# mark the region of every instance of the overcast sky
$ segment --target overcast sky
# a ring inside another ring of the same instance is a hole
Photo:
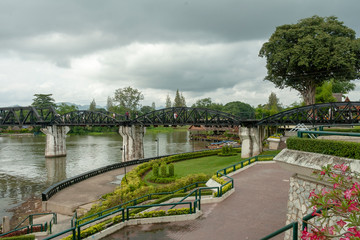
[[[201,0],[108,0],[104,1],[84,0],[1,0],[0,5],[0,108],[15,105],[27,106],[32,103],[33,95],[39,93],[46,94],[51,93],[56,102],[70,102],[83,105],[88,104],[94,99],[98,105],[106,106],[107,96],[113,97],[115,90],[129,86],[139,89],[143,93],[145,98],[141,105],[150,105],[154,101],[157,107],[164,106],[167,93],[173,99],[177,88],[183,93],[189,106],[199,99],[209,97],[215,102],[224,104],[231,101],[242,101],[254,106],[266,103],[270,93],[275,92],[284,106],[300,100],[297,90],[277,90],[272,83],[263,80],[266,74],[265,59],[258,57],[259,50],[279,25],[295,23],[300,19],[318,15],[323,17],[334,15],[347,26],[360,33],[359,0]],[[351,100],[356,101],[360,100],[360,81],[356,80],[356,90],[349,94]]]

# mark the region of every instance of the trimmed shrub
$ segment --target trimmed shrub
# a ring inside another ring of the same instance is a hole
[[[174,177],[175,173],[174,166],[175,165],[171,163],[171,165],[170,163],[168,167],[169,173],[169,177]]]
[[[8,237],[0,238],[2,240],[33,240],[35,239],[35,235],[24,235],[20,236]]]
[[[166,163],[164,161],[162,164],[161,162],[160,169],[160,177],[161,177],[165,178],[167,175]]]
[[[154,163],[152,167],[152,170],[153,176],[157,178],[159,175],[159,167],[158,163]]]
[[[360,159],[360,143],[340,141],[320,139],[300,138],[296,137],[292,137],[287,140],[287,148],[289,149],[317,153],[331,155],[341,157],[356,159]]]

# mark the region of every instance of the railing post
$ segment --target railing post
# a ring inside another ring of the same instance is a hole
[[[77,239],[80,240],[81,240],[81,236],[80,232],[81,234],[80,230],[80,226],[78,226],[77,229],[78,230],[77,233]]]
[[[29,215],[29,225],[33,225],[33,215]]]
[[[293,227],[293,240],[297,240],[298,238],[298,222],[294,222]]]
[[[125,220],[125,211],[126,210],[122,209],[122,222],[126,221]]]
[[[75,226],[72,230],[72,237],[73,235],[72,239],[75,240],[76,240],[76,228]]]
[[[129,218],[129,208],[126,208],[126,219],[128,222]]]

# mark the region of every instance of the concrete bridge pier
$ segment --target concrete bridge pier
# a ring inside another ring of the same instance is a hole
[[[145,127],[141,126],[131,125],[133,126],[120,126],[119,131],[119,132],[123,139],[122,160],[123,162],[137,159],[141,159],[144,158],[144,151],[143,140],[145,132]]]
[[[239,127],[239,133],[242,145],[241,156],[243,158],[247,158],[255,156],[262,152],[263,149],[262,144],[265,134],[265,129],[261,126],[257,126],[253,127]]]
[[[41,130],[45,135],[46,133],[46,142],[45,157],[61,157],[66,156],[66,135],[69,131],[71,129],[67,126],[61,126],[54,125],[50,126],[45,127],[47,128],[42,128]]]

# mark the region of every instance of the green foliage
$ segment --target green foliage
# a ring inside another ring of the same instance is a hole
[[[174,177],[175,175],[175,173],[174,164],[170,163],[168,167],[169,177]]]
[[[166,100],[165,107],[168,108],[172,107],[171,100],[169,95],[167,95]]]
[[[238,101],[233,101],[235,102],[230,102],[224,105],[223,110],[223,111],[231,114],[237,116],[241,116],[247,118],[254,117],[255,113],[255,109],[250,105],[249,104]]]
[[[155,183],[170,183],[175,181],[176,179],[176,177],[157,177],[151,176],[151,177],[147,179],[149,181]]]
[[[156,109],[154,109],[150,106],[142,106],[140,110],[140,115],[144,115],[151,112],[155,110]]]
[[[318,153],[336,156],[355,159],[360,159],[360,143],[350,142],[338,141],[332,140],[318,139],[302,138],[292,137],[287,140],[287,148],[290,149],[302,151]]]
[[[101,223],[100,223],[90,227],[83,230],[81,230],[80,237],[81,235],[81,239],[85,238],[103,230],[106,228],[106,224],[107,223],[103,222]],[[63,240],[72,240],[72,235],[71,235],[67,237],[62,239]]]
[[[231,182],[227,183],[227,181],[221,178],[216,176],[215,174],[213,177],[212,175],[212,179],[222,185],[222,194],[223,194],[232,189],[232,184]],[[220,193],[216,192],[214,192],[213,195],[214,197],[218,197]]]
[[[35,98],[33,100],[32,106],[38,108],[44,108],[49,107],[51,106],[55,108],[56,106],[55,101],[52,97],[51,98],[52,94],[34,94]]]
[[[96,103],[94,98],[90,104],[89,109],[89,111],[96,111],[97,110],[96,107]]]
[[[163,178],[167,177],[167,173],[166,164],[165,162],[162,162],[160,166],[160,177],[164,177]]]
[[[65,103],[61,103],[56,106],[56,110],[58,114],[63,115],[66,113],[72,112],[74,111],[78,111],[78,107],[77,106],[73,104],[71,105]]]
[[[180,94],[178,89],[177,89],[173,105],[173,107],[186,107],[186,102],[185,98],[182,94],[182,93]]]
[[[336,98],[332,96],[333,91],[332,90],[332,84],[330,81],[326,81],[320,86],[316,88],[316,94],[315,99],[316,103],[323,103],[332,102],[336,102]]]
[[[115,91],[115,95],[113,99],[114,102],[118,102],[119,103],[118,107],[120,107],[124,113],[127,111],[136,111],[140,105],[140,101],[144,99],[143,95],[138,89],[134,89],[129,86],[129,87],[122,88],[118,89]]]
[[[237,149],[234,149],[232,145],[224,145],[222,148],[220,153],[217,154],[220,156],[234,156],[238,154]]]
[[[259,53],[259,57],[265,57],[267,61],[267,68],[268,72],[265,79],[274,83],[276,87],[282,88],[287,87],[293,88],[301,93],[307,105],[315,103],[315,88],[322,85],[326,81],[334,78],[340,81],[347,81],[357,79],[360,66],[360,62],[358,59],[360,48],[359,39],[356,39],[356,35],[355,31],[345,26],[333,16],[324,18],[317,16],[303,19],[295,24],[288,24],[277,27],[268,42],[264,43]]]
[[[154,163],[152,167],[152,170],[153,176],[157,178],[158,176],[159,178],[159,167],[158,163]]]
[[[33,240],[35,239],[35,235],[20,235],[22,236],[7,237],[1,238],[1,240]]]

